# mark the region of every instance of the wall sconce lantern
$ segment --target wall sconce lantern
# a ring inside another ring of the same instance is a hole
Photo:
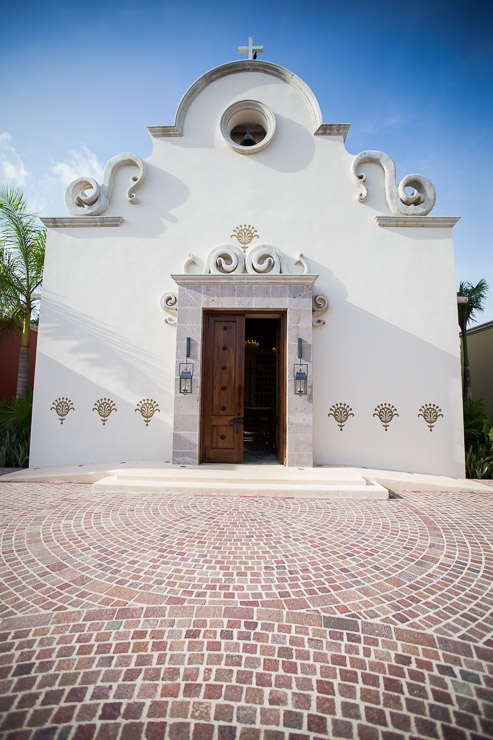
[[[179,383],[180,381],[179,392],[182,394],[190,394],[192,391],[193,363],[189,362],[190,352],[190,337],[186,337],[186,362],[179,365]]]
[[[295,394],[301,396],[307,394],[307,381],[308,365],[301,362],[302,356],[302,339],[298,337],[298,356],[299,362],[294,364],[293,375],[294,373],[294,378]]]

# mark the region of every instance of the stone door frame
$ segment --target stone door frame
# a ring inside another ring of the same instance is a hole
[[[219,310],[248,313],[257,311],[287,312],[286,349],[286,467],[313,467],[312,306],[312,290],[318,275],[269,274],[265,275],[241,274],[187,274],[172,276],[178,287],[177,335],[173,435],[173,464],[198,465],[200,460],[201,398],[201,375],[203,331],[203,319],[206,311]],[[308,395],[298,396],[294,393],[293,367],[298,360],[298,338],[302,339],[303,361],[308,367]],[[186,359],[186,337],[190,337],[190,360],[194,365],[192,394],[186,395],[179,394],[179,364]]]

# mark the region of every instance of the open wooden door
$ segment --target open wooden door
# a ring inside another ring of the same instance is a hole
[[[285,464],[286,444],[286,314],[282,314],[277,322],[276,335],[276,363],[277,361],[276,371],[276,452],[278,460],[281,464]]]
[[[202,425],[201,446],[203,462],[243,463],[244,368],[245,317],[241,315],[220,315],[210,314],[205,316],[202,391]]]

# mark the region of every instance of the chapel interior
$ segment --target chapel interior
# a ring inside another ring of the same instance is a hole
[[[278,319],[266,318],[247,318],[245,322],[245,385],[244,408],[244,463],[277,463],[276,436],[276,424],[278,420],[277,395],[276,391],[277,385],[279,355],[276,347]]]

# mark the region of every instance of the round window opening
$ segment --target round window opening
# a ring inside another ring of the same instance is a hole
[[[264,127],[258,124],[247,123],[237,125],[230,131],[230,136],[233,141],[241,146],[254,146],[261,142],[265,138],[266,134]]]
[[[268,145],[274,136],[276,125],[275,117],[271,110],[264,104],[257,101],[246,100],[235,103],[226,110],[221,119],[221,132],[227,143],[236,151],[243,154],[251,154],[262,150]]]

